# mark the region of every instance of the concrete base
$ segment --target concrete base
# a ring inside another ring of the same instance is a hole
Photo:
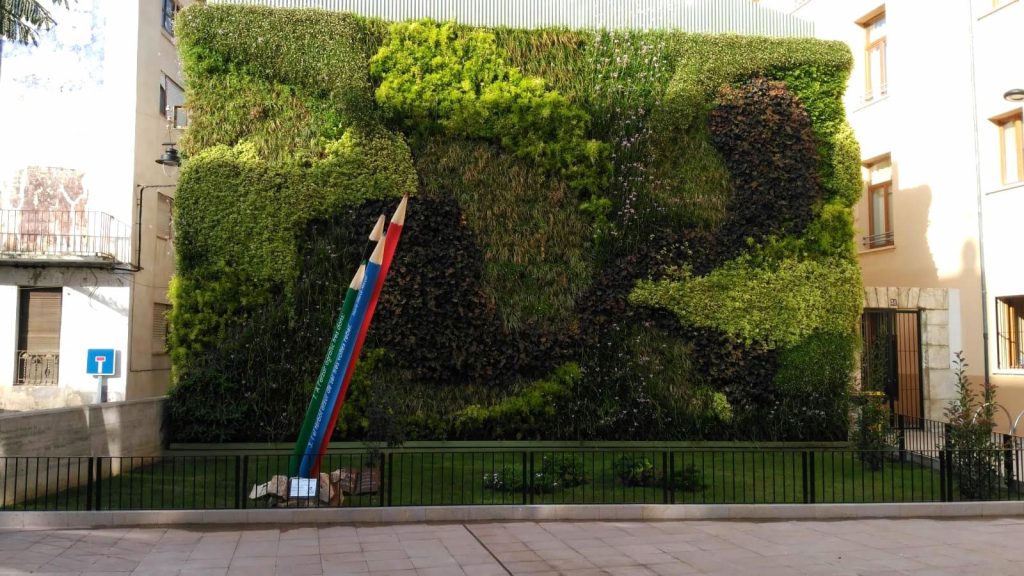
[[[1024,502],[1001,502],[855,504],[710,505],[565,505],[354,508],[226,510],[105,511],[99,512],[5,512],[0,515],[0,529],[42,529],[156,525],[206,524],[214,525],[274,524],[382,524],[436,522],[457,523],[484,521],[542,521],[615,520],[626,521],[687,520],[763,520],[949,517],[993,517],[1024,516]]]

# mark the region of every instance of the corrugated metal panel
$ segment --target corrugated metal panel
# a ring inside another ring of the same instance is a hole
[[[793,37],[813,37],[813,23],[757,5],[749,0],[207,0],[211,4],[261,5],[282,8],[312,8],[348,12],[390,20],[401,20],[427,18],[442,21],[453,20],[469,25],[493,27],[535,28],[559,26],[574,28],[639,29],[676,29],[691,32],[724,33]]]

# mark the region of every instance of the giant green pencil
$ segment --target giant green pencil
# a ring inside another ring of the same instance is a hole
[[[360,265],[346,292],[342,307],[335,324],[332,336],[324,362],[321,368],[305,418],[293,451],[293,456],[289,462],[289,473],[292,478],[297,475],[299,467],[318,408],[321,404],[330,374],[330,370],[336,360],[340,346],[343,334],[355,302],[365,269],[365,265]]]
[[[332,338],[318,377],[309,406],[293,451],[293,456],[289,463],[289,474],[293,477],[297,475],[302,457],[321,402],[330,377],[331,369],[336,360],[344,331],[352,311],[365,268],[365,262],[373,248],[380,239],[384,228],[385,216],[381,215],[370,234],[362,263],[348,288],[332,334]]]
[[[330,420],[327,429],[333,431],[340,413],[345,401],[345,397],[355,370],[363,344],[374,315],[378,300],[400,239],[406,216],[407,204],[410,196],[405,195],[400,202],[388,226],[384,241],[385,247],[381,267],[376,284],[374,287],[364,321],[359,331],[350,364],[345,373],[341,389]],[[330,440],[331,434],[327,433],[323,439],[312,468],[315,477],[323,454],[326,453]]]
[[[351,361],[357,334],[364,322],[367,310],[381,266],[386,239],[386,235],[378,244],[367,263],[362,282],[349,320],[346,326],[336,361],[332,367],[331,376],[327,385],[304,451],[299,469],[299,477],[310,478],[314,462],[319,460],[318,448],[322,445],[324,436],[329,434],[326,423],[331,417],[341,386],[341,381]]]

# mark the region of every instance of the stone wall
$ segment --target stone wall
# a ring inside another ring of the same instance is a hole
[[[943,411],[955,392],[951,361],[952,355],[961,348],[961,341],[959,321],[959,291],[955,289],[907,287],[865,287],[864,308],[883,308],[916,309],[921,312],[921,323],[919,327],[922,343],[924,418],[934,420],[943,420]],[[951,321],[951,308],[955,315]]]
[[[140,400],[27,412],[0,414],[0,484],[3,488],[3,504],[8,505],[19,501],[30,500],[42,494],[63,491],[88,481],[90,457],[157,456],[161,455],[163,438],[161,427],[164,397]],[[103,461],[103,475],[116,474],[133,465],[142,465],[142,460],[133,461],[116,459]]]
[[[43,410],[68,407],[77,407],[87,404],[93,400],[95,394],[85,393],[79,390],[57,386],[31,386],[27,385],[9,386],[0,385],[0,412],[19,412]]]

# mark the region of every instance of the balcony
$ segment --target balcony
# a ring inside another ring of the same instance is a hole
[[[17,376],[16,385],[45,386],[57,385],[58,380],[59,354],[54,352],[17,351]]]
[[[866,249],[873,249],[894,246],[894,236],[892,231],[863,237],[862,240],[862,246]]]
[[[128,226],[107,213],[91,211],[12,210],[0,210],[0,264],[51,264],[102,267],[112,267],[130,262],[130,235]]]

